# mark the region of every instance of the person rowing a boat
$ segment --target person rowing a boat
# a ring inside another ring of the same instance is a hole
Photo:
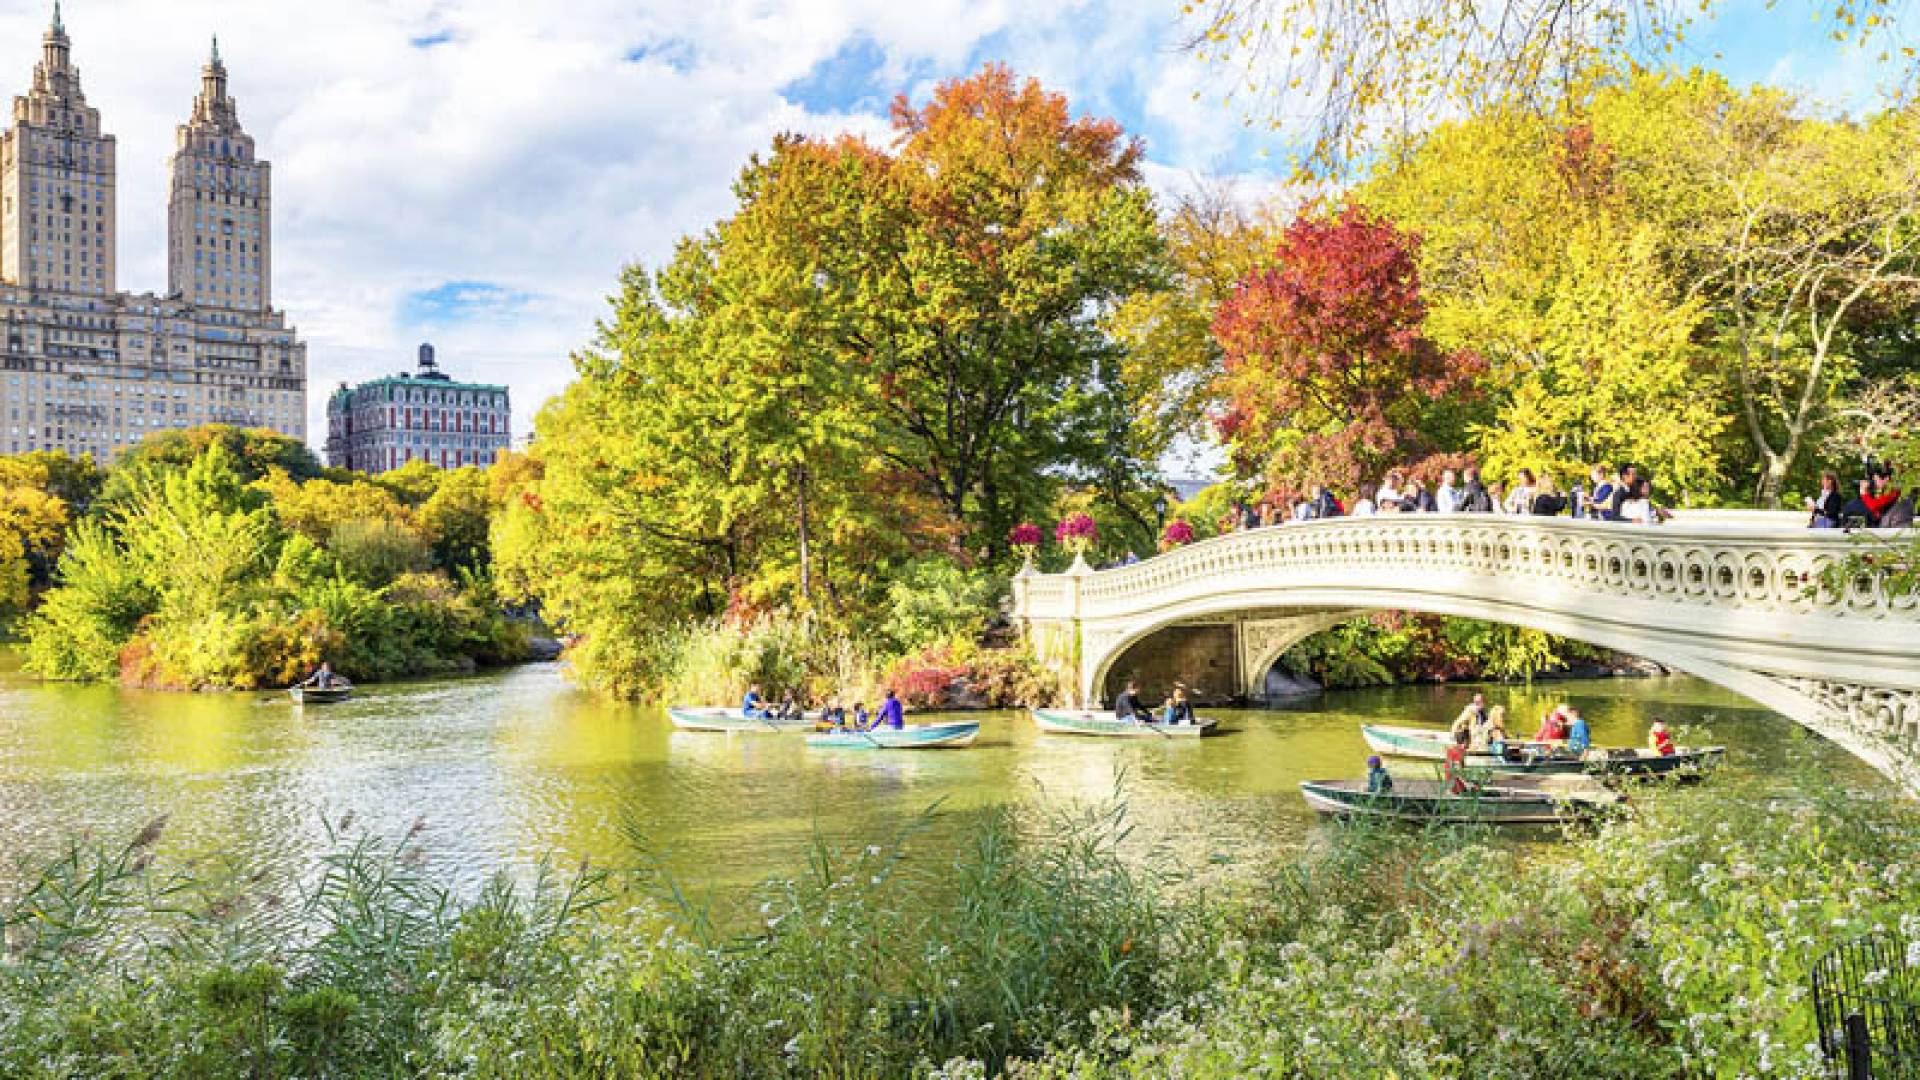
[[[335,674],[329,662],[322,661],[318,669],[307,679],[298,685],[312,687],[323,690],[348,688],[350,685],[347,680]]]
[[[888,689],[885,698],[875,719],[874,727],[883,727],[899,730],[904,727],[904,707],[893,689]]]
[[[1474,727],[1485,723],[1488,712],[1483,694],[1476,693],[1468,705],[1463,708],[1450,727],[1450,733],[1455,740],[1471,734]]]
[[[1485,751],[1498,755],[1504,755],[1506,751],[1506,744],[1511,738],[1507,730],[1505,722],[1506,710],[1504,706],[1494,706],[1489,710],[1484,728],[1484,741],[1479,744]]]
[[[1124,692],[1117,700],[1115,706],[1116,721],[1138,723],[1151,723],[1151,714],[1144,706],[1140,698],[1137,682],[1130,679],[1126,684]]]
[[[749,719],[763,719],[768,718],[770,714],[761,695],[759,683],[755,682],[750,684],[742,700],[742,714]]]

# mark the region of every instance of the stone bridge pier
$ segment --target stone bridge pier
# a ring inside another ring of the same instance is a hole
[[[1852,535],[1805,529],[1799,515],[1691,511],[1662,526],[1491,515],[1394,515],[1291,524],[1219,537],[1121,568],[1096,572],[1081,562],[1061,574],[1021,573],[1014,582],[1013,612],[1039,659],[1059,675],[1064,696],[1079,703],[1105,704],[1113,681],[1137,676],[1150,694],[1177,677],[1212,699],[1262,697],[1264,675],[1284,651],[1310,635],[1369,610],[1400,610],[1475,618],[1529,627],[1651,660],[1728,688],[1805,725],[1920,794],[1920,596],[1893,593],[1879,575],[1860,575],[1838,590],[1822,585],[1822,572],[1867,545],[1909,542],[1910,533]],[[1170,627],[1176,631],[1157,645],[1148,638]]]

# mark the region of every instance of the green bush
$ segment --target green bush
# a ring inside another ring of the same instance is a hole
[[[246,484],[224,437],[210,437],[203,452],[182,464],[150,460],[121,484],[101,519],[76,526],[42,606],[25,624],[28,670],[53,679],[103,679],[117,675],[128,684],[176,689],[249,688],[293,682],[325,660],[355,680],[468,670],[477,664],[520,660],[527,648],[526,630],[506,619],[489,578],[463,567],[458,582],[430,566],[428,543],[409,525],[383,518],[349,519],[330,531],[325,546],[281,523],[267,502],[299,498],[302,490],[280,472],[267,484]]]

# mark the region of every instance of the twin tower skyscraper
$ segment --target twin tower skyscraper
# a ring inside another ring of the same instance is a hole
[[[102,460],[156,428],[218,422],[270,427],[305,437],[305,349],[272,306],[271,173],[240,124],[216,38],[202,71],[188,121],[178,126],[169,165],[167,289],[164,294],[120,292],[116,274],[116,142],[84,95],[57,2],[27,92],[13,101],[10,128],[0,135],[0,313],[7,337],[0,345],[0,453],[44,448],[93,453]]]

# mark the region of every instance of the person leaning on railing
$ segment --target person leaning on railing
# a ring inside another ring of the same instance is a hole
[[[1839,489],[1839,482],[1835,473],[1827,471],[1821,474],[1819,496],[1805,499],[1806,507],[1810,511],[1809,528],[1840,528],[1846,502]]]

